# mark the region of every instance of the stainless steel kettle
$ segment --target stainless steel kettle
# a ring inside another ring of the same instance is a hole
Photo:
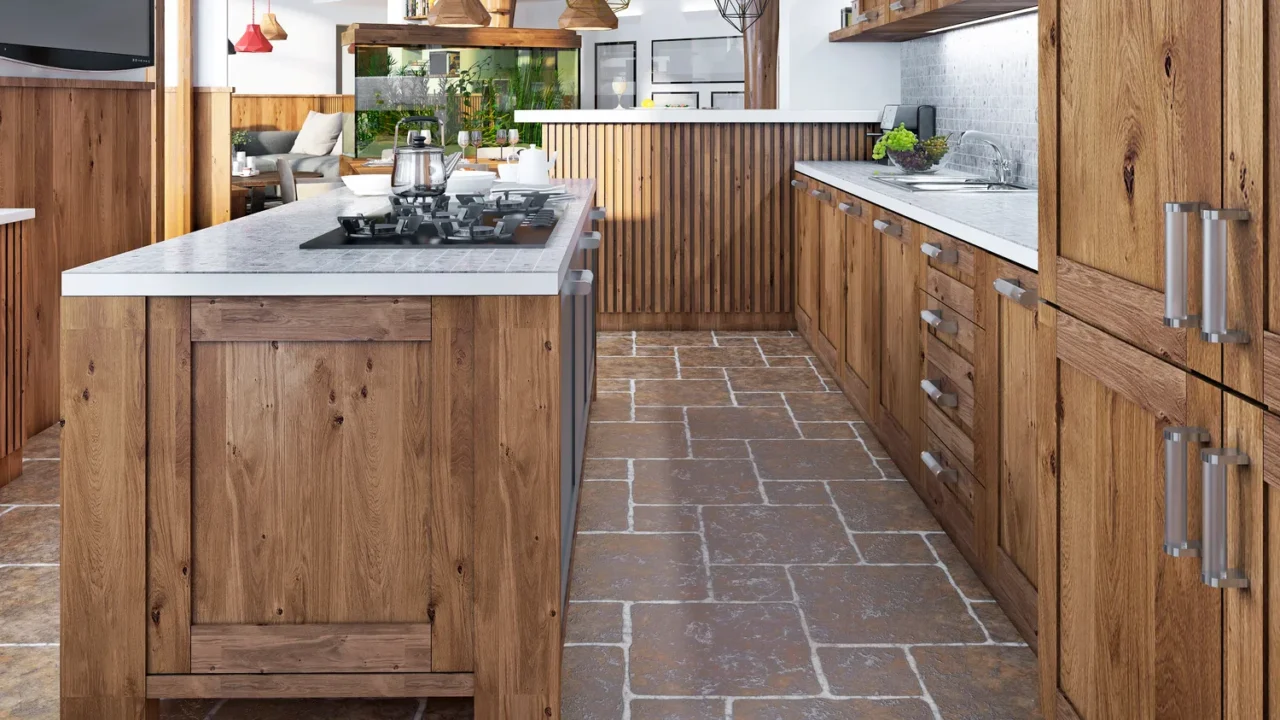
[[[447,185],[447,174],[445,166],[443,148],[431,145],[422,134],[411,134],[405,146],[399,145],[399,126],[404,123],[435,124],[439,132],[442,125],[437,118],[426,116],[411,116],[400,119],[396,124],[393,148],[392,191],[397,194],[438,195],[445,192]]]

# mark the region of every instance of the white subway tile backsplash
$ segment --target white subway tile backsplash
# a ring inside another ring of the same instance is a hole
[[[902,96],[904,104],[929,104],[937,106],[937,129],[940,135],[976,129],[995,135],[1012,151],[1016,182],[1037,185],[1038,129],[1037,120],[1038,14],[1032,13],[1009,19],[948,32],[904,43],[901,59]],[[994,152],[987,147],[970,145],[954,149],[945,164],[969,172],[989,173]]]

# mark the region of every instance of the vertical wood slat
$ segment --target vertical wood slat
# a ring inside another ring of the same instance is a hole
[[[4,373],[4,379],[0,386],[0,487],[21,473],[21,449],[25,438],[24,413],[22,391],[25,374],[22,360],[23,338],[23,322],[24,230],[26,222],[0,225],[0,368]]]

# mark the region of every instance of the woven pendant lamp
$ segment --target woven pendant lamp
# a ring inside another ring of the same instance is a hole
[[[273,50],[271,43],[264,35],[260,26],[256,21],[256,1],[251,6],[251,22],[246,28],[244,33],[234,47],[238,53],[269,53]]]
[[[261,23],[263,34],[268,40],[278,41],[288,39],[288,34],[279,23],[275,15],[271,10],[271,2],[268,0],[268,10],[264,15]]]
[[[559,19],[559,27],[566,30],[581,31],[601,31],[618,29],[618,19],[609,3],[604,0],[566,0],[566,9]]]
[[[427,18],[428,25],[439,27],[472,28],[489,26],[491,19],[490,14],[479,0],[438,0],[428,13]]]

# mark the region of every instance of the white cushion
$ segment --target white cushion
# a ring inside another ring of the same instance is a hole
[[[329,155],[340,156],[343,154],[343,133],[340,132],[332,150]]]
[[[325,114],[310,111],[298,135],[292,148],[291,153],[320,156],[329,155],[342,132],[343,120],[343,113]]]

